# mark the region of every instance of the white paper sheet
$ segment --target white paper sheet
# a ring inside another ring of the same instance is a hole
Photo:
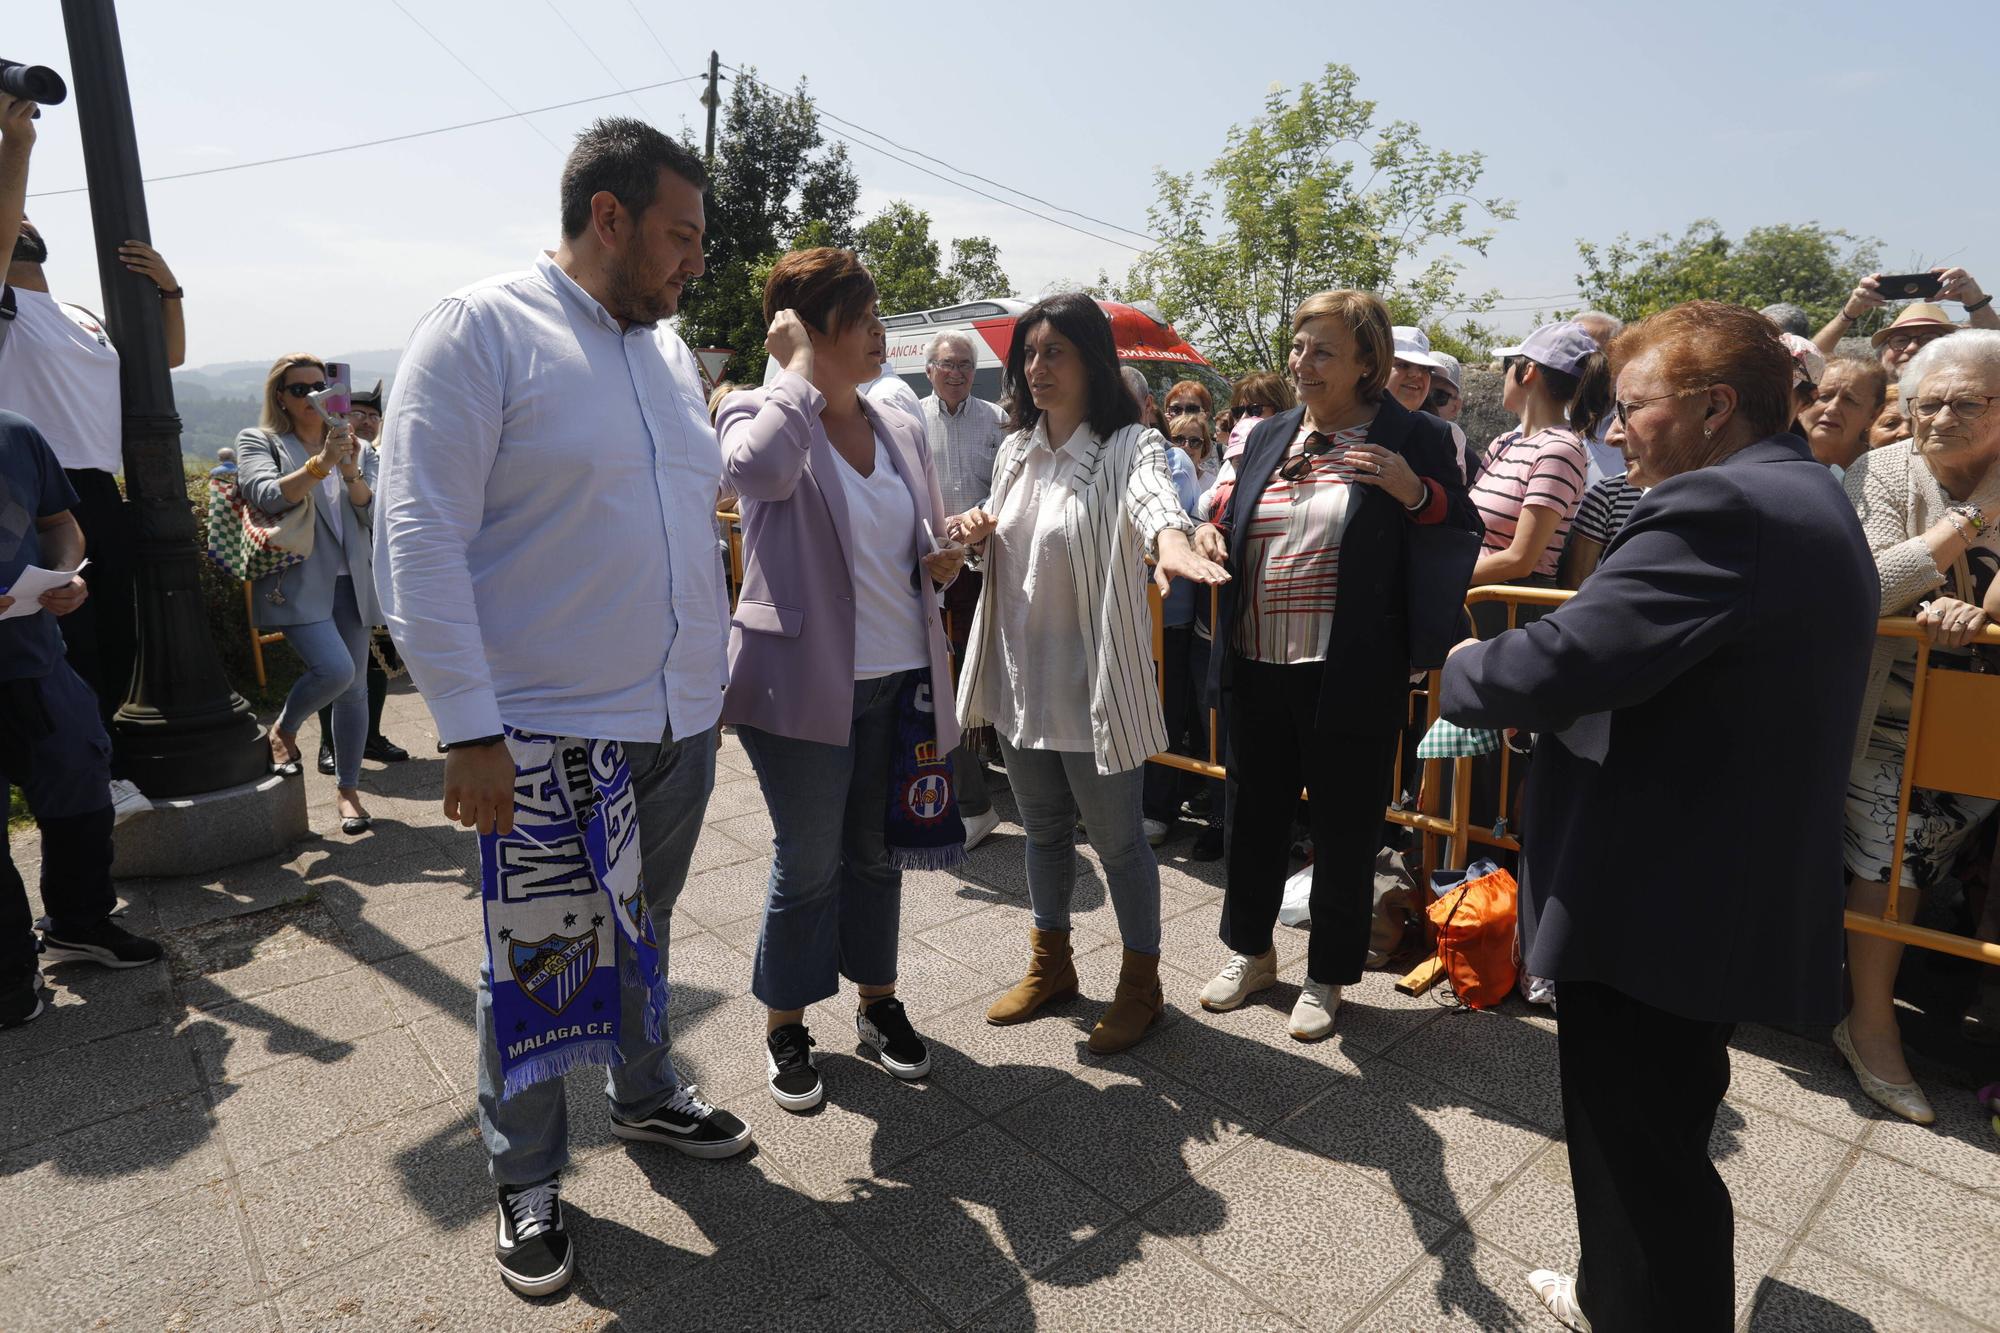
[[[33,614],[42,610],[38,600],[44,593],[68,584],[74,576],[90,563],[87,558],[73,571],[52,571],[33,566],[24,568],[11,587],[0,591],[14,599],[13,604],[0,613],[0,620]]]

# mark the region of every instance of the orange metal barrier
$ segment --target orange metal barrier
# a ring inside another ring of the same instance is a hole
[[[1850,910],[1845,912],[1846,929],[2000,966],[2000,944],[1908,924],[1897,919],[1904,842],[1912,790],[1920,787],[2000,800],[2000,675],[1932,669],[1928,638],[1913,618],[1899,617],[1879,621],[1879,637],[1917,641],[1908,746],[1897,810],[1888,897],[1881,917]],[[1405,757],[1398,751],[1396,792],[1414,791],[1414,808],[1390,807],[1384,818],[1417,831],[1423,839],[1422,869],[1462,869],[1469,861],[1472,844],[1519,851],[1520,839],[1508,833],[1515,812],[1505,806],[1514,755],[1503,746],[1499,765],[1503,820],[1492,829],[1473,827],[1470,816],[1472,759],[1424,760],[1414,789],[1404,779]],[[1509,629],[1515,626],[1521,606],[1556,607],[1575,594],[1564,590],[1499,585],[1471,588],[1466,604],[1505,603]],[[1149,761],[1219,779],[1227,776],[1219,758],[1215,709],[1209,711],[1210,752],[1206,760],[1170,754],[1156,755]],[[1157,681],[1163,692],[1164,631],[1161,598],[1156,585],[1149,585],[1154,628],[1152,649]],[[1439,672],[1431,671],[1421,692],[1427,726],[1438,717]],[[2000,647],[2000,626],[1983,630],[1977,642]],[[1451,771],[1449,814],[1441,812],[1446,766]],[[1217,589],[1211,588],[1211,624],[1215,623]]]
[[[246,579],[242,584],[255,676],[260,690],[266,687],[268,680],[263,650],[266,646],[284,641],[283,631],[260,631],[256,625],[252,582]]]

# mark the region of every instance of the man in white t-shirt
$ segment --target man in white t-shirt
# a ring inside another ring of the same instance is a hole
[[[118,353],[97,315],[54,299],[43,271],[49,246],[23,212],[29,161],[34,141],[33,104],[0,93],[0,245],[11,258],[0,288],[0,408],[18,412],[36,425],[56,455],[79,499],[72,512],[83,532],[91,564],[84,576],[91,593],[83,608],[61,621],[70,664],[95,692],[106,720],[127,694],[136,651],[131,524],[115,477],[122,471],[122,419]],[[146,243],[131,239],[119,248],[125,267],[151,279],[160,290],[169,366],[181,365],[186,350],[180,286],[162,257]]]

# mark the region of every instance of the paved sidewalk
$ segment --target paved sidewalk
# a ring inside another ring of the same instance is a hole
[[[906,1086],[854,1054],[848,996],[813,1012],[829,1100],[807,1118],[783,1113],[762,1089],[761,1012],[748,990],[771,829],[746,758],[730,737],[672,939],[673,1024],[683,1071],[756,1127],[758,1150],[718,1164],[610,1139],[597,1070],[571,1077],[576,1162],[564,1186],[581,1272],[565,1294],[528,1302],[504,1290],[492,1266],[493,1203],[473,1122],[472,987],[482,952],[472,837],[442,826],[429,716],[400,682],[385,727],[417,757],[365,775],[376,829],[358,840],[335,834],[210,878],[126,884],[132,928],[163,934],[172,965],[119,974],[72,966],[52,973],[53,1012],[0,1038],[0,1330],[905,1330],[1554,1330],[1521,1281],[1529,1267],[1570,1268],[1577,1250],[1561,1141],[1552,1018],[1519,1004],[1476,1015],[1397,995],[1384,974],[1350,990],[1333,1040],[1305,1047],[1284,1033],[1306,937],[1281,930],[1285,983],[1243,1013],[1206,1015],[1193,996],[1223,956],[1215,935],[1221,868],[1188,862],[1189,828],[1162,850],[1168,1016],[1132,1053],[1098,1061],[1081,1042],[1117,972],[1116,925],[1089,849],[1076,900],[1083,997],[1019,1028],[988,1027],[983,1010],[1023,963],[1027,922],[1020,829],[1009,819],[961,874],[911,874],[904,895],[901,993],[935,1052],[932,1076]],[[1765,1333],[2000,1329],[2000,1145],[1965,1091],[1933,1083],[1941,1123],[1927,1130],[1878,1115],[1825,1042],[1746,1027],[1713,1148],[1736,1199],[1741,1325]],[[334,827],[330,780],[308,775],[316,826]],[[36,879],[33,837],[14,844],[26,879]]]

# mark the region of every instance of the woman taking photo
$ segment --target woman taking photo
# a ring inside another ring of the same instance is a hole
[[[1389,316],[1379,299],[1362,291],[1331,291],[1310,297],[1295,311],[1288,363],[1302,406],[1263,422],[1249,437],[1230,504],[1204,532],[1226,542],[1233,581],[1222,591],[1212,683],[1228,694],[1234,824],[1220,934],[1233,955],[1199,996],[1205,1009],[1229,1011],[1278,979],[1272,937],[1287,872],[1291,817],[1302,785],[1308,792],[1314,852],[1307,975],[1289,1023],[1292,1036],[1311,1041],[1330,1034],[1343,985],[1358,982],[1369,945],[1374,867],[1411,672],[1406,603],[1411,525],[1446,524],[1476,534],[1481,527],[1457,471],[1449,428],[1434,416],[1407,411],[1387,391],[1393,353]]]
[[[721,719],[735,726],[757,774],[774,826],[775,856],[753,969],[752,991],[767,1007],[767,1080],[772,1097],[787,1110],[804,1113],[824,1098],[803,1014],[809,1005],[837,994],[843,974],[858,987],[857,1034],[895,1077],[914,1080],[929,1071],[929,1053],[895,996],[901,877],[887,834],[899,731],[928,730],[941,756],[957,745],[946,644],[934,589],[952,581],[964,551],[930,552],[924,529],[942,530],[946,516],[918,421],[861,395],[881,370],[885,338],[873,279],[851,250],[820,248],[785,254],[771,272],[764,296],[768,354],[780,368],[767,387],[736,392],[721,405],[717,418],[726,482],[740,499],[744,579],[730,634],[730,676]],[[926,671],[935,711],[920,717]]]
[[[307,669],[292,687],[269,736],[274,771],[289,777],[302,772],[298,730],[303,721],[331,702],[338,806],[343,832],[352,835],[367,831],[371,820],[361,801],[358,780],[369,727],[366,680],[369,627],[382,621],[372,573],[371,536],[375,451],[360,452],[348,426],[329,422],[309,395],[327,387],[324,364],[312,355],[294,354],[278,358],[266,378],[260,427],[242,431],[237,440],[238,487],[246,503],[271,515],[283,514],[303,503],[313,506],[314,534],[309,558],[254,582],[252,600],[257,628],[280,629]]]
[[[1914,447],[1898,444],[1863,453],[1848,469],[1843,483],[1873,552],[1880,581],[1882,616],[1914,615],[1930,634],[1933,668],[1970,669],[1972,653],[2000,654],[1968,645],[2000,612],[2000,426],[2000,331],[1968,330],[1926,346],[1905,368],[1900,384],[1914,430]],[[1844,843],[1851,909],[1878,917],[1885,910],[1914,682],[1914,643],[1878,638],[1871,662],[1849,778]],[[1902,1118],[1929,1125],[1935,1114],[1905,1061],[1893,997],[1903,946],[1899,941],[1849,931],[1846,946],[1853,1007],[1832,1035],[1867,1095]],[[1958,853],[1996,808],[1991,799],[1912,788],[1898,901],[1899,919],[1912,921],[1921,894],[1948,874]]]
[[[1142,830],[1142,766],[1168,743],[1150,661],[1151,624],[1144,559],[1155,555],[1157,581],[1220,582],[1228,576],[1190,546],[1191,521],[1175,498],[1160,434],[1139,425],[1139,407],[1122,383],[1109,321],[1093,299],[1072,292],[1042,300],[1018,319],[1006,371],[1011,431],[995,457],[990,513],[976,508],[952,519],[953,536],[984,548],[985,582],[961,676],[960,725],[994,725],[1027,836],[1027,878],[1033,914],[1028,974],[988,1011],[991,1024],[1016,1023],[1079,988],[1070,947],[1070,904],[1076,874],[1075,823],[1079,811],[1104,868],[1124,948],[1116,995],[1089,1035],[1089,1049],[1105,1055],[1138,1042],[1163,1008],[1158,972],[1160,901],[1158,867]]]

